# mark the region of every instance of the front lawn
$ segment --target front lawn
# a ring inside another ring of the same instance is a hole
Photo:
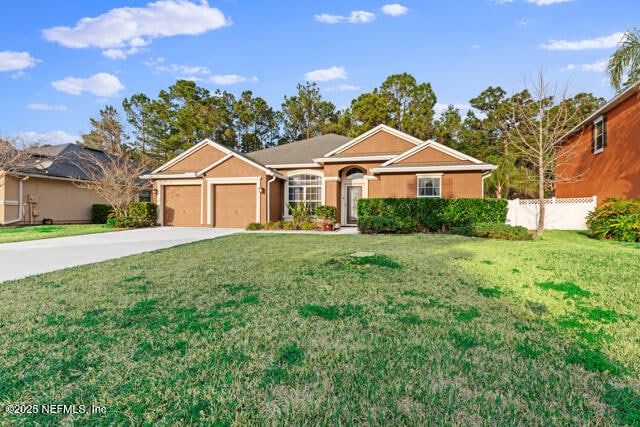
[[[104,407],[106,413],[3,415],[8,423],[28,424],[76,421],[83,424],[286,424],[463,425],[636,424],[640,422],[640,245],[595,241],[573,232],[546,232],[544,240],[529,242],[496,241],[445,235],[375,236],[264,234],[240,234],[0,284],[0,325],[3,341],[0,351],[0,409],[9,404],[54,404]]]
[[[109,227],[103,224],[78,224],[74,225],[55,225],[33,226],[9,227],[0,227],[0,243],[4,243],[42,239],[58,237],[62,237],[78,235],[100,233],[114,231],[114,227]]]

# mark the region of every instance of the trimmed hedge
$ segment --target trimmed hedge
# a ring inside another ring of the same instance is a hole
[[[640,199],[634,200],[625,200],[614,198],[610,198],[605,200],[604,204],[598,207],[588,215],[587,219],[588,233],[590,237],[601,239],[609,239],[628,242],[640,242]]]
[[[91,216],[93,224],[105,224],[109,216],[112,212],[112,206],[107,204],[93,204],[92,207],[92,216]]]
[[[137,227],[146,227],[151,226],[155,224],[157,220],[157,204],[150,202],[133,202],[129,204],[129,217],[134,221],[138,223]]]
[[[459,227],[451,227],[448,233],[476,237],[491,238],[495,239],[524,241],[533,239],[533,237],[524,226],[512,226],[507,224],[491,223],[478,223]]]
[[[363,231],[364,229],[371,230],[372,223],[368,218],[375,217],[388,218],[373,223],[375,229],[384,228],[395,229],[395,231],[385,231],[393,233],[402,232],[408,233],[415,232],[444,232],[453,227],[460,227],[478,223],[495,223],[502,224],[506,221],[507,209],[507,201],[503,199],[486,199],[468,198],[452,199],[430,198],[388,198],[366,199],[358,200],[358,227],[361,232],[386,232],[384,231]],[[394,220],[393,225],[388,219]]]

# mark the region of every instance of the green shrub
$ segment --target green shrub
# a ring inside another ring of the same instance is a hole
[[[282,230],[283,228],[282,222],[280,221],[270,221],[265,224],[264,223],[263,229],[266,230]]]
[[[246,230],[251,231],[261,230],[263,228],[262,224],[254,222],[247,225]]]
[[[336,222],[337,216],[337,210],[335,206],[326,205],[322,205],[315,208],[314,214],[318,219],[327,221]]]
[[[307,202],[301,202],[297,203],[290,203],[287,205],[290,215],[292,216],[293,222],[296,228],[302,223],[309,220],[311,213],[311,205]]]
[[[640,241],[640,199],[634,200],[606,199],[604,204],[598,207],[588,215],[587,219],[588,233],[590,237],[601,239],[609,239],[628,242],[636,242]]]
[[[459,199],[424,198],[390,198],[364,199],[358,200],[358,210],[359,222],[374,217],[388,218],[373,225],[394,229],[394,231],[369,231],[373,232],[421,232],[425,231],[434,232],[443,232],[452,227],[460,227],[482,222],[487,223],[505,223],[507,211],[507,201],[502,199],[479,199],[475,198]],[[368,222],[363,229],[368,229],[372,223]],[[388,221],[389,217],[396,222]]]
[[[359,232],[365,234],[394,233],[398,233],[401,227],[400,221],[392,217],[376,216],[369,216],[367,217],[360,217],[357,224]]]
[[[313,223],[309,221],[305,221],[301,223],[300,224],[299,226],[301,230],[306,231],[311,231],[315,229],[315,227]]]
[[[103,224],[107,223],[109,216],[112,212],[112,206],[107,204],[92,204],[92,224]]]
[[[282,221],[282,229],[285,230],[295,230],[296,228],[293,222],[289,221]]]
[[[106,225],[110,227],[115,227],[116,218],[115,217],[111,217],[106,220]]]
[[[150,202],[133,202],[129,204],[129,216],[133,219],[138,223],[138,227],[146,227],[151,226],[155,224],[157,219],[157,204]]]
[[[533,236],[528,231],[525,227],[519,226],[512,226],[507,224],[489,223],[477,223],[475,224],[449,228],[449,233],[475,237],[480,237],[507,240],[532,240]]]
[[[137,228],[144,227],[144,226],[140,224],[137,220],[131,217],[116,217],[113,226],[116,228]]]

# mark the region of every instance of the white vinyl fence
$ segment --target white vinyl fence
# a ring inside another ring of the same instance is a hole
[[[545,200],[545,229],[550,230],[575,230],[586,229],[586,218],[588,213],[596,207],[596,196],[582,198],[554,198]],[[508,201],[508,211],[506,223],[513,226],[523,226],[531,230],[536,229],[539,216],[539,201],[536,199],[516,199]]]

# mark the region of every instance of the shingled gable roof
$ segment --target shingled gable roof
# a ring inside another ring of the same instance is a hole
[[[308,139],[298,141],[253,152],[246,154],[246,156],[268,167],[284,166],[288,165],[303,166],[316,166],[312,159],[323,156],[327,153],[348,143],[352,138],[347,137],[335,134],[328,134]]]
[[[107,160],[109,155],[100,150],[94,149],[71,143],[41,147],[29,149],[29,153],[33,163],[33,166],[21,168],[18,173],[26,175],[61,179],[82,180],[89,180],[83,164],[93,159],[102,159]]]

